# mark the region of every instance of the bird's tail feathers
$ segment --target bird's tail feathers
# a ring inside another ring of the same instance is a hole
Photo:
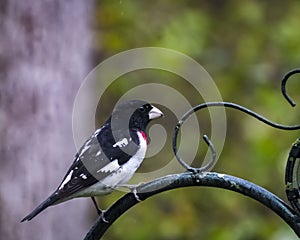
[[[37,215],[42,211],[48,207],[54,204],[59,200],[59,197],[57,193],[55,192],[43,202],[37,207],[29,214],[21,220],[21,222],[28,221],[29,221]]]

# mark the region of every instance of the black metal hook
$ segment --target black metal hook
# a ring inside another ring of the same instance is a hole
[[[200,168],[194,168],[190,166],[179,156],[177,148],[177,139],[178,133],[182,125],[186,119],[195,112],[199,110],[204,108],[220,106],[223,107],[229,107],[243,112],[270,126],[278,129],[287,130],[300,130],[300,125],[293,125],[291,126],[279,124],[271,121],[257,113],[247,108],[237,104],[230,102],[206,102],[208,103],[203,103],[196,106],[192,108],[183,115],[181,119],[177,124],[175,128],[173,139],[173,151],[177,159],[182,166],[188,170],[194,172],[200,172],[207,171],[212,169],[216,162],[216,152],[214,147],[212,143],[205,134],[203,137],[205,141],[209,147],[212,154],[212,158],[210,162],[204,166]],[[293,75],[297,73],[300,73],[300,69],[294,69],[285,74],[282,80],[281,85],[281,91],[284,97],[293,107],[297,104],[287,95],[286,90],[286,84],[288,79]]]
[[[285,74],[282,80],[281,85],[281,91],[286,100],[289,102],[292,107],[295,107],[296,105],[294,101],[287,95],[286,90],[286,83],[289,78],[293,75],[299,73],[300,73],[300,69],[296,69],[292,70]]]
[[[199,168],[196,168],[192,167],[185,162],[180,156],[178,153],[177,146],[177,139],[178,133],[180,128],[183,123],[183,121],[179,121],[175,128],[175,130],[173,140],[173,151],[179,163],[187,170],[192,172],[197,173],[208,171],[209,171],[212,169],[216,162],[217,156],[216,151],[213,144],[207,136],[208,135],[203,135],[203,138],[205,142],[208,146],[211,152],[212,157],[210,161],[204,166]]]
[[[192,108],[183,115],[180,121],[176,125],[173,137],[173,151],[177,159],[181,165],[189,171],[196,172],[201,172],[210,170],[215,165],[216,161],[216,152],[210,140],[204,135],[204,139],[208,145],[212,153],[212,159],[209,163],[204,166],[200,168],[194,168],[190,166],[179,156],[177,148],[177,139],[178,133],[183,123],[195,112],[201,109],[211,107],[217,107],[215,106],[223,107],[227,107],[231,108],[236,109],[245,113],[270,126],[278,129],[287,130],[300,130],[300,125],[293,125],[291,126],[279,124],[271,121],[257,113],[247,108],[237,104],[229,102],[206,102],[208,103],[203,103],[196,106]]]

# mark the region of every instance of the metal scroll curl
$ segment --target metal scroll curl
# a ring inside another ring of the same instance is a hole
[[[206,135],[204,138],[212,153],[212,158],[210,162],[203,167],[199,168],[194,168],[188,165],[181,157],[178,153],[177,146],[177,137],[181,127],[186,120],[195,112],[201,109],[211,107],[227,107],[235,109],[245,113],[270,126],[278,129],[287,130],[300,130],[300,125],[287,126],[273,122],[260,115],[253,111],[246,108],[235,103],[227,102],[208,102],[197,105],[184,114],[177,124],[174,131],[173,142],[173,151],[177,159],[182,166],[187,170],[191,172],[197,173],[206,171],[210,171],[216,163],[216,152],[214,151],[213,144]],[[286,187],[286,193],[287,197],[293,208],[297,213],[300,217],[300,139],[299,137],[293,145],[290,151],[286,167],[285,181]],[[290,104],[293,108],[296,104],[292,99],[287,93],[286,88],[286,84],[289,78],[295,74],[300,73],[300,69],[294,69],[285,74],[281,82],[281,91],[284,97]]]

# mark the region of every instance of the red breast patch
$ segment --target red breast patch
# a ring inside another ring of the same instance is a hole
[[[142,136],[147,143],[148,144],[147,136],[146,136],[145,132],[141,131],[140,134],[141,132]]]

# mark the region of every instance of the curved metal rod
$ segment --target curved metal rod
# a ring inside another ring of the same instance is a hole
[[[209,145],[213,156],[211,161],[206,165],[204,167],[198,168],[194,168],[185,163],[178,153],[177,145],[177,141],[178,133],[183,123],[195,112],[201,109],[211,107],[227,107],[231,108],[236,109],[245,113],[270,126],[278,129],[287,130],[298,130],[300,129],[300,125],[291,125],[293,126],[284,125],[273,122],[253,111],[240,105],[230,102],[206,102],[208,103],[203,103],[192,108],[182,116],[181,120],[178,122],[175,128],[173,138],[173,151],[177,159],[181,165],[189,171],[195,172],[199,172],[211,170],[211,169],[214,165],[216,161],[216,154],[215,149],[210,147],[214,145],[210,142],[207,144]]]
[[[196,106],[191,109],[186,113],[183,116],[179,122],[181,123],[180,125],[194,112],[204,108],[215,106],[222,106],[231,108],[236,109],[245,113],[268,125],[275,128],[283,130],[299,130],[300,128],[300,124],[296,125],[284,125],[273,122],[264,117],[257,113],[247,108],[235,103],[229,102],[208,102]]]
[[[178,153],[177,148],[177,139],[178,131],[175,130],[175,135],[173,138],[173,145],[172,143],[174,153],[177,159],[182,166],[187,170],[192,172],[197,173],[208,171],[209,171],[212,169],[216,162],[216,155],[217,157],[216,151],[213,144],[207,136],[208,135],[204,135],[203,138],[205,142],[208,146],[211,152],[212,157],[210,161],[204,166],[199,168],[196,168],[192,167],[185,162],[180,156]],[[177,123],[176,130],[178,125]],[[178,130],[180,127],[179,125]]]
[[[204,135],[203,138],[206,143],[208,146],[211,152],[211,161],[206,165],[201,168],[199,168],[200,172],[207,171],[211,171],[214,166],[217,160],[217,156],[216,151],[213,144],[207,136],[208,135]]]
[[[292,107],[295,107],[296,105],[294,101],[290,98],[286,92],[286,83],[289,78],[293,75],[299,73],[300,73],[300,69],[295,69],[293,70],[292,70],[285,74],[285,75],[282,80],[281,85],[281,91],[286,100],[289,102]]]
[[[300,220],[295,211],[290,207],[285,202],[275,195],[267,190],[253,183],[243,179],[229,175],[211,172],[194,174],[189,172],[184,172],[186,173],[174,174],[155,179],[152,181],[141,185],[137,187],[138,198],[142,201],[138,201],[134,194],[130,193],[126,194],[111,206],[105,213],[105,219],[108,221],[103,221],[103,217],[99,217],[94,224],[85,237],[84,240],[96,240],[100,239],[112,224],[123,214],[128,210],[137,204],[141,204],[144,200],[162,192],[183,187],[198,186],[214,187],[217,188],[225,189],[239,193],[249,197],[259,202],[274,212],[290,226],[298,237],[300,237]]]

